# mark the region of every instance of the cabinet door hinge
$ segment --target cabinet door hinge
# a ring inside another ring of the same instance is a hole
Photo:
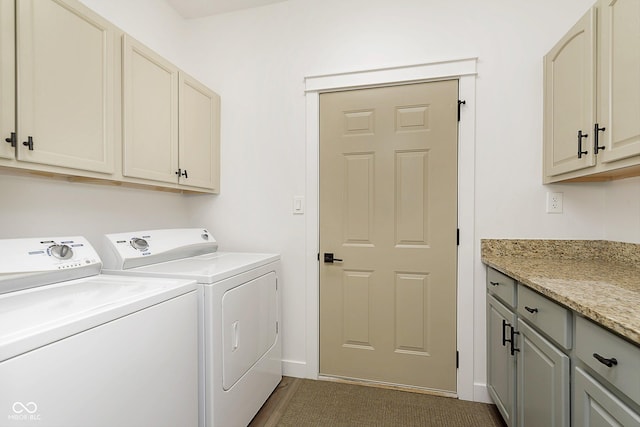
[[[459,368],[459,351],[456,351],[456,368]]]
[[[461,106],[462,104],[466,104],[466,100],[458,100],[457,118],[458,121],[460,121],[461,117]]]

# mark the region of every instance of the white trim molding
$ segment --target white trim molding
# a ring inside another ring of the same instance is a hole
[[[477,388],[474,377],[474,265],[475,231],[474,226],[475,186],[475,99],[477,58],[461,59],[406,66],[311,76],[305,77],[306,107],[306,193],[307,197],[306,236],[306,373],[305,377],[317,379],[319,374],[319,265],[317,259],[319,246],[319,93],[361,88],[439,80],[452,78],[459,79],[459,99],[467,102],[462,106],[458,138],[458,221],[461,237],[458,249],[457,306],[457,337],[459,360],[457,394],[460,399],[486,401],[485,393]]]

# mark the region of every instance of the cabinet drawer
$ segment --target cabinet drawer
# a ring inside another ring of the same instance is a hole
[[[634,401],[640,405],[640,348],[630,343],[590,321],[581,317],[576,317],[576,354],[586,365]],[[595,355],[608,359],[615,359],[615,364],[610,367],[598,360]]]
[[[516,284],[515,280],[496,270],[489,267],[487,271],[487,288],[489,293],[495,296],[511,307],[515,307],[516,303],[515,294]]]
[[[555,341],[565,349],[570,349],[572,345],[571,321],[572,317],[571,311],[541,295],[522,285],[518,285],[518,306],[517,311],[520,317],[541,331]]]

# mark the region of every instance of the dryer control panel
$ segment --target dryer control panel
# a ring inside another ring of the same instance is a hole
[[[105,247],[103,261],[105,269],[120,270],[132,268],[215,252],[218,246],[213,236],[205,228],[183,228],[181,229],[162,229],[109,234],[105,235]]]

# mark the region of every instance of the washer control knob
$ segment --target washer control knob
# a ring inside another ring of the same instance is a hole
[[[131,239],[130,243],[133,248],[142,251],[148,249],[149,246],[147,241],[145,239],[139,238],[135,238],[135,237]]]
[[[60,245],[56,244],[49,247],[49,251],[51,255],[58,259],[64,260],[72,258],[73,254],[73,251],[71,247],[65,244]]]

